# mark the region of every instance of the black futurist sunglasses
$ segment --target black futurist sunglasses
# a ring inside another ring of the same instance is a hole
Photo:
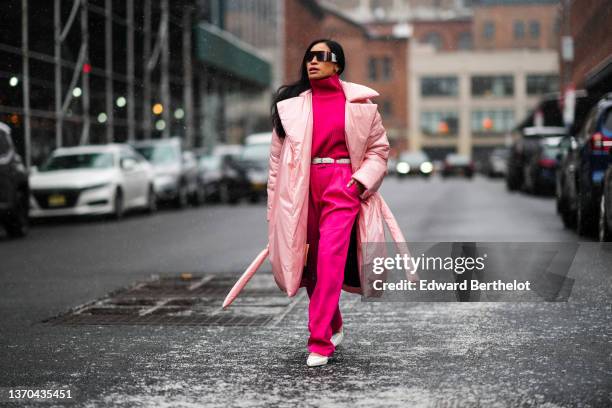
[[[312,60],[313,56],[316,56],[318,62],[337,62],[337,58],[335,53],[328,51],[308,51],[306,54],[306,61],[309,62]]]

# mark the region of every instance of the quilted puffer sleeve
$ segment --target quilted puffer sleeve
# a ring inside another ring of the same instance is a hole
[[[275,191],[276,179],[279,165],[281,148],[283,142],[277,133],[275,128],[273,128],[271,146],[270,150],[268,171],[267,192],[267,211],[266,220],[269,221],[270,219],[270,212],[273,200],[273,196]]]
[[[387,161],[389,155],[390,147],[385,129],[382,123],[382,118],[379,111],[377,110],[371,126],[364,158],[360,168],[351,176],[363,184],[366,189],[361,195],[361,199],[365,199],[377,191],[382,183],[383,179],[388,173]]]

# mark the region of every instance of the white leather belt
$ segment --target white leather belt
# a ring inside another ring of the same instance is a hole
[[[328,157],[322,157],[324,158],[318,157],[316,157],[312,159],[312,164],[329,163],[335,163],[333,162],[340,163],[350,163],[350,158],[345,158],[335,159]]]

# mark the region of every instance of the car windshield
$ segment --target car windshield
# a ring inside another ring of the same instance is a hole
[[[208,156],[204,156],[200,158],[199,162],[201,167],[205,170],[214,170],[220,167],[221,157],[221,156],[214,155],[210,155]]]
[[[411,152],[409,153],[405,153],[401,154],[400,159],[401,161],[412,162],[421,162],[428,161],[428,158],[426,154],[422,152]]]
[[[168,164],[180,162],[180,159],[178,150],[175,146],[167,145],[153,145],[149,146],[138,146],[134,148],[149,161],[155,164]]]
[[[270,148],[270,144],[264,143],[258,143],[256,144],[252,144],[246,145],[242,152],[241,160],[250,161],[261,161],[269,159]]]
[[[452,154],[447,156],[447,162],[451,164],[458,165],[468,164],[470,159],[467,156],[461,155]]]
[[[65,154],[53,156],[51,157],[41,166],[40,171],[48,171],[74,169],[105,169],[113,167],[113,153],[81,153],[79,154]]]

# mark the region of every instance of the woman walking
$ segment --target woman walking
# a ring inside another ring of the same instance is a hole
[[[339,301],[341,290],[371,296],[380,296],[380,292],[373,289],[372,282],[386,276],[367,274],[365,266],[372,265],[374,257],[384,255],[384,249],[364,250],[366,243],[385,243],[384,224],[388,228],[399,251],[409,255],[402,232],[378,190],[387,172],[389,144],[377,105],[370,100],[380,94],[367,86],[341,80],[339,76],[345,68],[345,57],[341,45],[327,38],[312,42],[306,49],[300,68],[300,78],[297,82],[280,87],[274,98],[271,111],[273,125],[267,189],[268,244],[253,261],[225,299],[223,306],[229,305],[268,256],[276,284],[292,298],[304,286],[309,297],[309,329],[307,366],[326,365],[345,335]]]

